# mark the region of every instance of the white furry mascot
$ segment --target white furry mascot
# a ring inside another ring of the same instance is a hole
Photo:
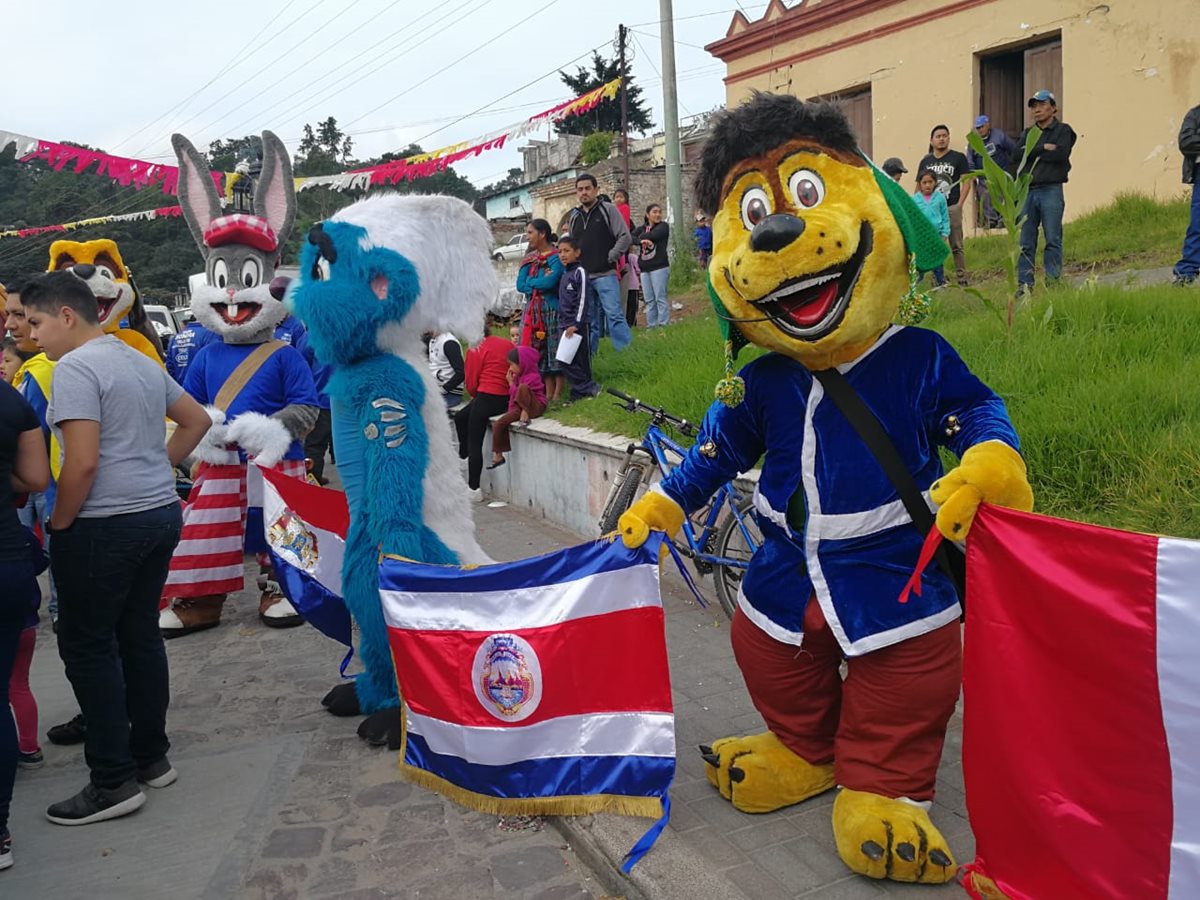
[[[361,632],[360,653],[365,670],[353,683],[333,689],[323,702],[334,715],[370,714],[358,731],[369,743],[399,745],[399,705],[396,682],[378,591],[378,553],[383,552],[434,564],[471,564],[489,561],[475,541],[471,507],[451,444],[449,423],[441,396],[428,365],[421,334],[450,332],[473,341],[481,340],[486,313],[498,291],[489,255],[491,236],[485,221],[463,201],[446,196],[388,196],[362,200],[312,228],[302,251],[301,274],[293,295],[295,310],[308,329],[309,342],[319,361],[336,367],[329,383],[338,469],[345,486],[351,517],[342,575],[343,596]]]
[[[254,197],[254,214],[222,215],[220,200],[206,162],[182,135],[172,137],[180,168],[178,193],[184,216],[206,262],[207,284],[194,291],[191,308],[198,321],[222,339],[204,346],[187,369],[183,388],[208,409],[214,423],[195,455],[202,461],[185,513],[182,537],[174,557],[164,594],[171,604],[160,613],[160,629],[167,639],[218,625],[226,595],[243,589],[243,550],[258,553],[261,566],[268,565],[261,511],[262,478],[247,459],[301,479],[306,474],[302,439],[318,417],[318,399],[310,368],[300,352],[284,342],[271,339],[275,328],[286,316],[282,290],[269,285],[295,218],[294,184],[286,149],[274,134],[263,132],[264,158]],[[260,619],[271,628],[303,624],[301,617],[272,582],[267,581],[259,603]]]

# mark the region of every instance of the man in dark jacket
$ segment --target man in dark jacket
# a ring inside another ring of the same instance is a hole
[[[1020,172],[1032,171],[1031,185],[1024,210],[1025,219],[1020,236],[1021,253],[1018,263],[1019,292],[1032,292],[1034,280],[1034,268],[1039,224],[1045,237],[1044,262],[1045,274],[1047,281],[1055,281],[1061,277],[1063,256],[1062,241],[1062,223],[1065,207],[1063,191],[1071,167],[1070,155],[1077,138],[1070,126],[1058,120],[1056,97],[1048,90],[1039,90],[1028,99],[1027,107],[1032,110],[1035,126],[1043,131]],[[1025,129],[1016,143],[1019,148],[1025,147],[1029,129]]]
[[[1186,114],[1178,138],[1179,149],[1183,156],[1183,184],[1192,184],[1191,216],[1184,240],[1181,258],[1174,268],[1174,285],[1185,286],[1193,283],[1200,274],[1200,176],[1200,106],[1195,106]]]
[[[623,260],[631,242],[631,237],[622,215],[612,203],[600,198],[595,176],[583,172],[576,178],[576,194],[580,204],[571,211],[569,221],[569,234],[576,242],[592,296],[598,303],[593,312],[593,325],[590,336],[590,348],[593,354],[598,350],[600,337],[599,318],[606,319],[608,333],[615,349],[622,350],[632,342],[632,333],[626,320],[621,298],[617,267]]]
[[[1009,170],[1014,163],[1014,156],[1019,157],[1019,151],[1011,138],[1004,131],[992,126],[988,115],[982,114],[975,120],[975,129],[983,141],[986,153],[1002,169]],[[981,222],[984,228],[1002,227],[1002,221],[992,204],[985,182],[979,179],[975,184],[976,195],[980,205]],[[967,155],[970,171],[978,171],[983,169],[983,158],[973,147],[968,146]]]

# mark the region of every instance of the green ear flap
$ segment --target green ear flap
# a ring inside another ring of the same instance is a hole
[[[947,244],[921,211],[907,191],[874,164],[866,155],[859,151],[861,156],[867,161],[878,186],[904,239],[909,255],[914,258],[917,271],[922,273],[931,271],[942,264],[949,252]]]

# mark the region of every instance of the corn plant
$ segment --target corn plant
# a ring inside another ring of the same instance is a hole
[[[1002,220],[1007,236],[1007,251],[1004,259],[1008,283],[1008,294],[1006,316],[1002,316],[1011,335],[1018,296],[1018,261],[1021,253],[1020,234],[1025,218],[1025,209],[1030,187],[1033,165],[1026,171],[1022,171],[1042,132],[1037,126],[1029,129],[1017,172],[1021,173],[1015,177],[998,165],[988,153],[981,136],[975,131],[968,133],[968,143],[981,158],[983,168],[969,173],[963,177],[963,181],[981,179],[986,186],[993,207]],[[976,289],[966,289],[969,293],[981,300],[986,307],[999,314],[995,304]]]

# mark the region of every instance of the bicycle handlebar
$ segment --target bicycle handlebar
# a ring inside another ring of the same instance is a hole
[[[698,426],[682,418],[672,415],[664,409],[643,402],[621,391],[611,387],[605,387],[606,392],[624,401],[624,408],[631,412],[639,410],[645,411],[655,417],[669,422],[676,426],[684,433],[690,436],[695,434]]]

